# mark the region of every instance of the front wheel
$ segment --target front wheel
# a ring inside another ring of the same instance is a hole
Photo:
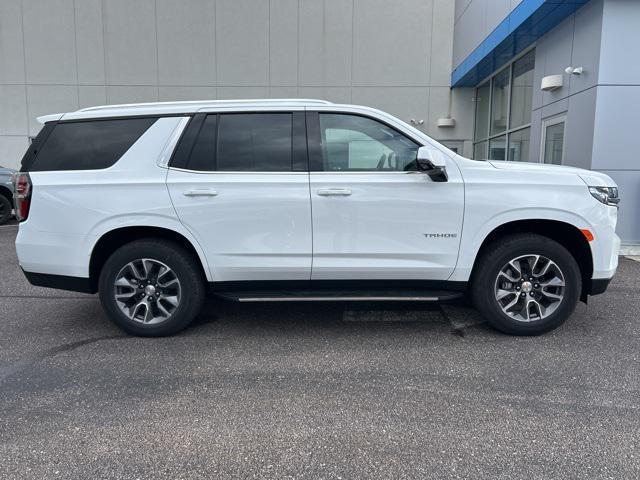
[[[516,335],[536,335],[552,330],[564,323],[574,310],[581,292],[581,272],[573,256],[560,244],[546,237],[534,234],[517,234],[498,240],[487,248],[475,267],[471,288],[472,298],[475,306],[493,327],[505,333]]]
[[[177,244],[169,241],[157,239],[144,239],[131,242],[116,250],[107,260],[101,272],[99,282],[99,296],[104,309],[113,322],[128,333],[141,336],[164,336],[176,333],[189,325],[201,309],[205,295],[204,281],[200,267],[193,255]]]

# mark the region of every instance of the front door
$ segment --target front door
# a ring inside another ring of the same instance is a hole
[[[312,279],[398,279],[447,280],[455,268],[461,232],[464,196],[462,178],[453,161],[448,167],[449,181],[435,183],[425,174],[416,172],[416,154],[420,145],[406,135],[376,119],[348,113],[307,112],[311,169],[310,180],[313,219],[313,256]]]
[[[282,280],[309,280],[311,271],[311,212],[306,145],[304,130],[304,112],[280,112],[200,114],[193,118],[176,150],[167,179],[168,188],[179,219],[193,234],[204,250],[215,281]]]

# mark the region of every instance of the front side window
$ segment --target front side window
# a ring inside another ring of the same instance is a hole
[[[390,127],[370,118],[355,115],[341,114],[319,114],[323,171],[405,171],[415,169],[415,162],[419,145]]]
[[[199,171],[261,172],[288,172],[292,170],[293,140],[293,126],[292,113],[229,113],[231,114],[208,115],[203,122],[189,157],[188,169]]]
[[[476,89],[476,102],[474,140],[474,158],[480,160],[488,159],[495,160],[530,161],[529,154],[535,57],[535,51],[530,51],[507,67],[500,71]]]

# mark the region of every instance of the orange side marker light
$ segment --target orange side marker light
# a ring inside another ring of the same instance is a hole
[[[592,232],[588,229],[582,229],[580,230],[588,242],[592,242],[594,240],[594,236]]]

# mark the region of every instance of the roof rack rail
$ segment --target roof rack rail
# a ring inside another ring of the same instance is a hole
[[[329,104],[333,103],[325,100],[296,98],[290,99],[255,99],[233,100],[206,100],[200,101],[154,102],[140,103],[122,104],[106,105],[89,107],[78,110],[78,112],[87,112],[111,109],[126,108],[142,108],[156,106],[175,106],[188,105],[193,106],[198,105],[202,105],[203,107],[227,104],[258,103],[296,103],[319,104]]]

